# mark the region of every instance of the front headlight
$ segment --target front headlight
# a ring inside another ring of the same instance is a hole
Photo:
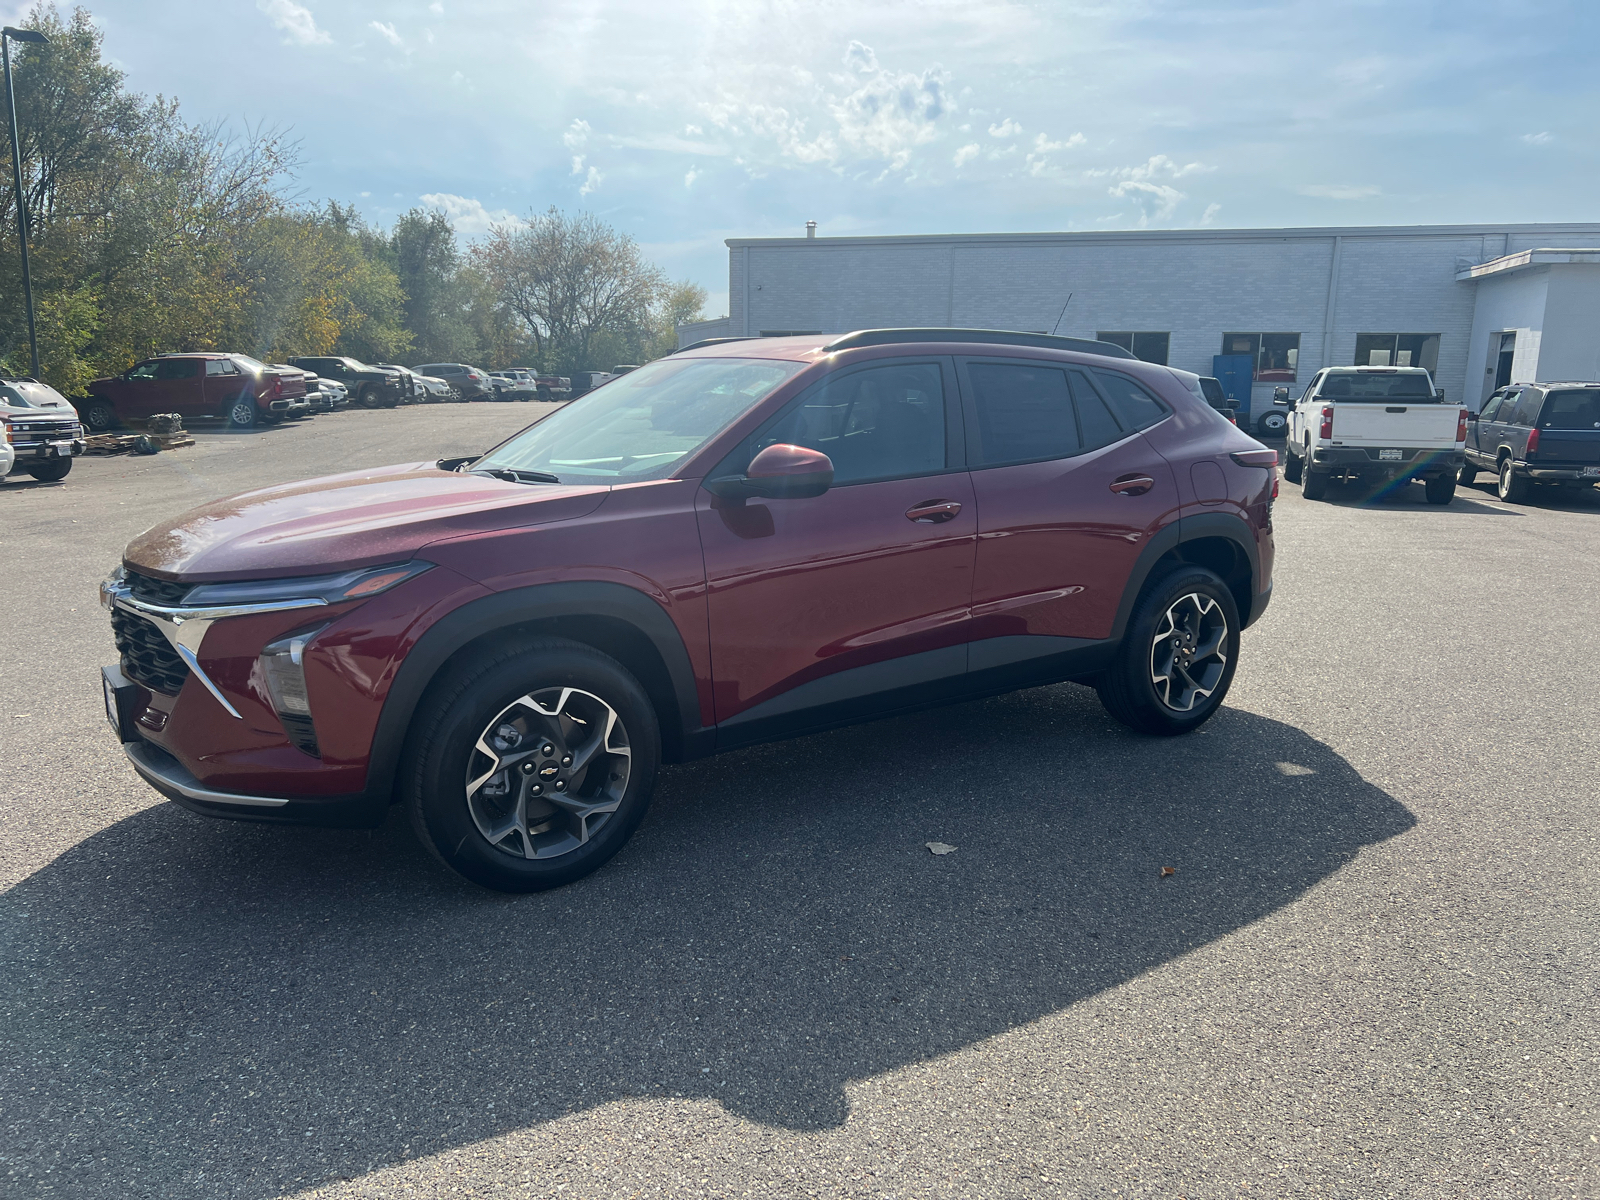
[[[199,585],[185,595],[182,606],[209,609],[297,600],[319,600],[327,604],[367,599],[380,594],[430,569],[433,564],[419,561],[362,569],[330,575],[269,580],[255,580]]]

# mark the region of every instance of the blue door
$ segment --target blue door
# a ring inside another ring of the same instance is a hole
[[[1213,375],[1220,381],[1225,396],[1238,407],[1238,427],[1247,430],[1253,428],[1253,421],[1247,419],[1250,413],[1254,363],[1254,356],[1247,354],[1221,354],[1213,356]]]

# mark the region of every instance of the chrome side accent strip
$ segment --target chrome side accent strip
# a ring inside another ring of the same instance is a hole
[[[165,786],[195,801],[243,806],[276,808],[288,805],[288,799],[256,796],[217,791],[204,787],[174,760],[168,765],[156,761],[151,747],[143,743],[127,743],[122,747],[132,766],[145,780],[158,788]]]
[[[102,604],[107,607],[118,607],[149,619],[167,639],[177,654],[230,716],[240,720],[242,716],[201,668],[197,656],[206,633],[215,621],[234,617],[327,606],[329,602],[320,598],[307,598],[250,604],[208,607],[161,606],[136,599],[125,582],[108,580],[100,585]]]

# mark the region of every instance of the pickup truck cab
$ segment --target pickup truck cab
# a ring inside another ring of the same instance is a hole
[[[1587,489],[1600,482],[1600,382],[1572,382],[1562,383],[1515,384],[1496,391],[1479,413],[1469,413],[1465,457],[1458,476],[1462,484],[1471,484],[1481,469],[1495,472],[1498,496],[1508,503],[1525,502],[1532,484],[1556,485],[1568,489]]]
[[[1291,408],[1285,446],[1284,478],[1301,484],[1306,499],[1321,499],[1333,478],[1373,480],[1381,485],[1422,480],[1429,504],[1447,504],[1452,500],[1462,462],[1469,415],[1463,405],[1447,405],[1426,369],[1414,367],[1351,367],[1327,367],[1317,373],[1297,402],[1290,402],[1286,388],[1278,389],[1273,404]]]
[[[127,419],[143,419],[159,413],[178,413],[186,419],[216,417],[243,429],[310,412],[304,376],[300,370],[280,371],[242,354],[204,352],[166,355],[142,361],[120,375],[93,380],[87,387],[88,397],[77,402],[85,424],[94,432],[104,431]]]

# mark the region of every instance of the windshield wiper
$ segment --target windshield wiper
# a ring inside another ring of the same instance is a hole
[[[492,477],[511,482],[530,483],[561,483],[560,477],[548,472],[517,469],[506,467],[496,467],[471,471],[470,474]]]

